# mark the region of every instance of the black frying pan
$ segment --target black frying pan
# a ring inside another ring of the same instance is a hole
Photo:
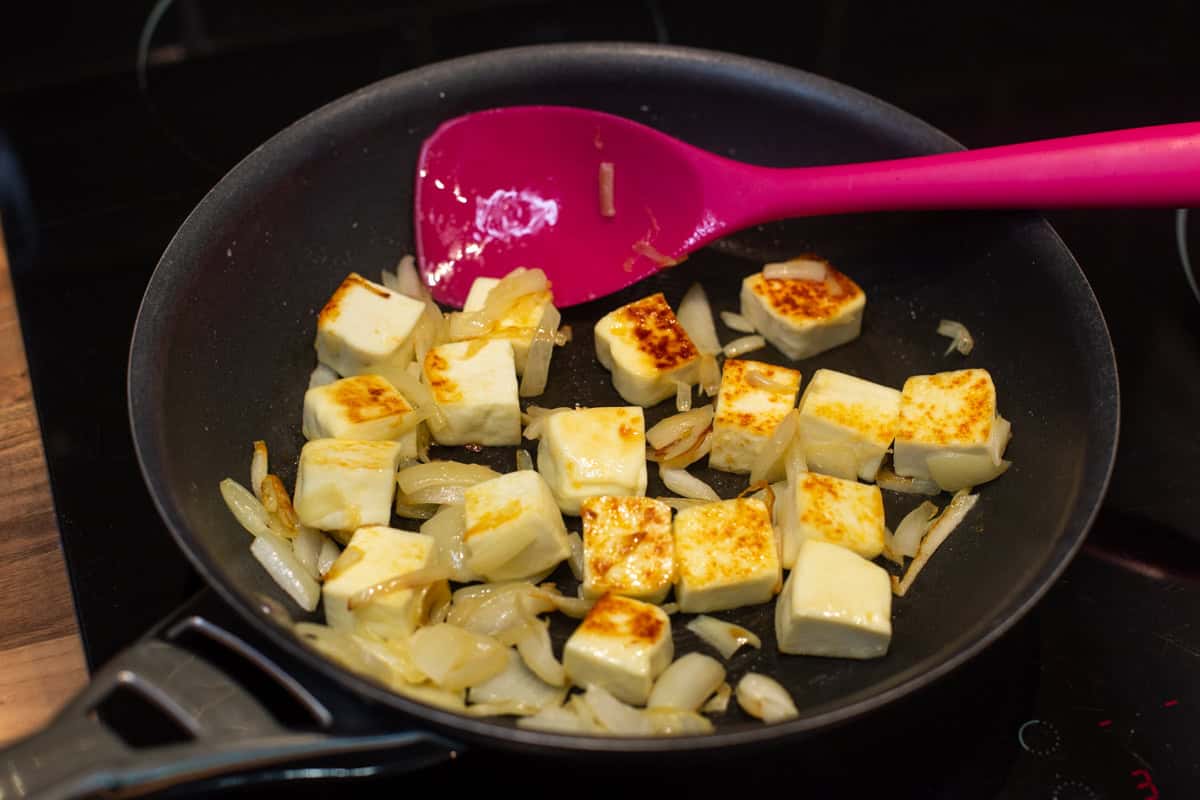
[[[739,653],[729,664],[731,682],[749,669],[774,675],[793,692],[802,715],[795,721],[767,727],[733,709],[710,737],[643,740],[575,737],[519,730],[507,719],[469,719],[396,696],[314,654],[263,613],[263,594],[293,607],[248,553],[249,538],[224,507],[216,488],[223,476],[246,477],[251,440],[267,439],[275,468],[290,486],[300,446],[300,408],[314,358],[315,313],[351,269],[373,277],[413,249],[411,214],[414,163],[422,139],[447,117],[497,105],[547,103],[587,106],[635,118],[702,147],[768,166],[804,166],[922,154],[958,148],[947,136],[881,101],[800,71],[728,55],[659,46],[602,44],[523,48],[464,58],[407,73],[363,89],[302,119],[251,154],[211,191],[172,240],[148,287],[136,327],[129,365],[130,412],[135,442],[151,493],[176,541],[226,601],[296,662],[372,703],[406,712],[418,728],[468,742],[554,753],[707,750],[810,735],[906,696],[963,663],[1016,622],[1043,594],[1079,546],[1104,493],[1116,447],[1118,400],[1115,366],[1104,320],[1080,269],[1052,229],[1036,215],[1007,213],[897,214],[798,220],[746,231],[616,296],[564,311],[577,336],[554,360],[549,389],[538,404],[622,404],[594,356],[590,325],[608,309],[659,290],[674,304],[693,281],[703,281],[716,308],[735,308],[740,277],[764,261],[815,250],[865,286],[869,304],[861,340],[800,364],[806,376],[826,366],[899,387],[908,375],[970,365],[990,369],[1014,432],[1011,472],[985,488],[968,524],[948,541],[894,611],[894,641],[886,658],[865,662],[777,656],[768,605],[723,614],[763,634],[763,650]],[[285,735],[237,703],[232,723],[204,728],[203,697],[164,676],[178,661],[158,642],[135,653],[145,677],[138,690],[169,706],[169,694],[189,695],[172,707],[195,725],[200,742],[156,755],[154,771],[132,767],[86,778],[87,757],[59,789],[126,786],[141,780],[170,781],[312,753],[363,748],[368,743],[325,734]],[[942,356],[946,341],[934,332],[942,316],[964,321],[977,338],[971,357]],[[475,454],[447,447],[441,455],[512,469],[510,448]],[[726,497],[744,488],[746,479],[698,469]],[[888,494],[890,525],[918,501]],[[694,640],[676,619],[677,652],[694,649]],[[572,626],[564,620],[552,630],[559,648]],[[337,721],[314,711],[319,727],[337,732]],[[664,405],[648,412],[648,424],[673,411]],[[298,683],[287,688],[306,703],[312,700]],[[369,745],[400,747],[402,736]],[[757,355],[786,364],[777,351]],[[122,681],[110,671],[99,683]],[[664,493],[653,478],[648,494]]]

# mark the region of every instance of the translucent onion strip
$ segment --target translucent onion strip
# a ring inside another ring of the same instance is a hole
[[[552,686],[563,686],[568,681],[562,665],[554,656],[548,628],[540,622],[535,622],[526,626],[516,643],[518,652],[525,665],[544,682]]]
[[[698,710],[725,680],[726,670],[717,660],[701,653],[691,652],[674,661],[657,679],[647,701],[647,708],[669,708],[692,711]]]
[[[963,355],[968,355],[972,352],[974,345],[973,337],[967,328],[960,322],[952,320],[943,319],[938,323],[937,334],[951,338],[951,342],[944,354],[945,357],[956,350]]]
[[[719,391],[721,380],[721,370],[714,354],[702,354],[699,366],[699,379],[701,390],[708,397],[716,396]]]
[[[799,426],[799,413],[793,408],[776,428],[753,462],[749,479],[752,484],[764,481],[773,482],[786,476],[786,457],[788,449],[796,437]]]
[[[726,713],[733,690],[731,686],[726,682],[719,686],[710,700],[703,706],[702,711],[705,713]]]
[[[917,555],[921,540],[929,529],[931,520],[938,512],[938,507],[931,502],[925,501],[906,515],[897,527],[893,539],[894,552],[898,555],[912,558]]]
[[[713,488],[683,469],[676,469],[660,467],[659,474],[666,488],[682,497],[716,502],[721,499]]]
[[[738,338],[725,345],[722,351],[727,358],[736,358],[748,353],[765,347],[766,343],[765,339],[759,335],[751,335]]]
[[[599,201],[599,208],[601,216],[608,217],[614,217],[616,213],[614,198],[614,178],[615,168],[613,162],[600,162],[598,173]]]
[[[394,290],[418,300],[428,300],[430,296],[429,290],[421,279],[415,264],[415,258],[411,255],[405,255],[398,262],[395,275],[396,283]]]
[[[716,649],[725,659],[729,659],[742,647],[747,645],[761,650],[761,640],[757,635],[745,628],[707,615],[699,615],[685,626],[702,640]]]
[[[255,558],[263,567],[277,584],[302,608],[308,612],[316,609],[321,597],[320,585],[308,573],[298,560],[288,542],[268,532],[255,537],[250,549]]]
[[[259,536],[272,533],[271,527],[273,523],[267,510],[261,502],[246,488],[228,477],[220,482],[220,490],[224,501],[239,523],[249,532],[255,536]],[[275,534],[280,536],[282,531]]]
[[[748,334],[752,334],[757,332],[753,323],[746,317],[740,314],[729,311],[720,311],[720,318],[725,325],[732,330]]]
[[[584,561],[584,545],[580,534],[575,532],[569,532],[567,538],[570,549],[570,555],[568,559],[568,565],[574,578],[579,581],[583,581]]]
[[[355,610],[389,594],[408,589],[421,588],[449,578],[451,573],[448,567],[440,563],[389,578],[360,590],[349,597],[347,605],[350,610]]]
[[[764,675],[752,672],[746,674],[737,685],[736,696],[739,704],[747,713],[768,723],[778,722],[798,717],[799,713],[790,695],[784,687],[775,680]]]
[[[920,545],[918,553],[909,566],[902,579],[891,576],[894,594],[903,597],[936,550],[958,526],[966,515],[974,506],[980,495],[968,493],[964,490],[956,494],[949,505],[934,523]]]
[[[692,395],[691,384],[680,381],[676,381],[676,407],[678,412],[686,412],[690,410],[692,406]]]
[[[516,652],[509,649],[507,667],[495,676],[470,688],[468,698],[471,703],[504,704],[514,704],[514,710],[507,713],[535,713],[546,707],[560,705],[565,697],[566,688],[548,685],[529,670]]]
[[[253,443],[253,451],[250,469],[250,488],[258,499],[262,500],[261,486],[268,473],[268,454],[266,442],[258,440]]]
[[[722,350],[716,331],[711,308],[706,294],[701,284],[693,284],[686,293],[680,303],[677,318],[690,338],[702,354],[715,355]]]
[[[332,567],[342,553],[336,543],[326,537],[322,537],[323,539],[318,555],[318,573],[323,579],[327,577]]]
[[[441,688],[454,691],[485,682],[504,671],[508,663],[507,649],[493,638],[470,632],[455,626],[443,623],[418,628],[409,639],[409,647],[414,665]]]
[[[532,470],[536,469],[531,455],[525,448],[517,448],[515,452],[515,463],[517,471],[528,470]]]
[[[412,496],[429,489],[438,489],[448,487],[469,487],[484,481],[500,477],[500,473],[482,465],[450,461],[435,461],[425,464],[415,465],[399,471],[395,477],[400,491],[406,495]]]
[[[318,530],[305,526],[299,526],[297,534],[291,541],[294,554],[309,576],[315,579],[319,578],[321,574],[319,567],[319,557],[321,548],[326,539]]]
[[[940,494],[942,490],[935,481],[923,479],[901,476],[888,467],[881,467],[877,473],[875,482],[882,489],[899,493],[933,496]]]
[[[764,265],[763,272],[764,278],[769,279],[824,281],[828,273],[828,262],[810,257],[798,257],[782,262],[775,262]]]
[[[712,404],[708,404],[682,413],[668,416],[650,428],[646,433],[647,444],[661,455],[670,457],[672,448],[677,447],[682,443],[690,445],[702,431],[711,425],[714,412]],[[680,447],[679,452],[686,448]]]
[[[331,368],[324,364],[319,363],[310,376],[308,388],[315,388],[335,382],[340,379],[340,375]]]
[[[541,395],[545,391],[555,344],[556,332],[561,320],[561,313],[552,305],[546,304],[541,319],[532,339],[519,389],[519,396],[528,397]]]

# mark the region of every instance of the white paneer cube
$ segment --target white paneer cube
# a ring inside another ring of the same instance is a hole
[[[880,657],[886,654],[891,638],[891,584],[886,570],[844,548],[825,542],[810,540],[801,545],[793,568],[777,601],[775,619],[776,639],[781,652],[792,654],[864,659]]]
[[[523,375],[532,339],[547,307],[552,304],[553,298],[550,290],[526,295],[518,299],[498,321],[488,338],[509,341],[512,346],[517,375]],[[484,307],[489,293],[500,281],[496,278],[481,277],[474,280],[463,308],[465,312],[481,311]]]
[[[434,565],[438,557],[436,544],[432,537],[382,526],[365,526],[355,531],[346,548],[325,577],[322,592],[326,622],[332,627],[348,630],[361,626],[386,639],[406,637],[427,620],[429,611],[437,602],[448,598],[449,590],[445,579],[423,587],[388,592],[374,597],[369,602],[351,609],[348,602],[357,593],[398,576],[409,574]]]
[[[640,406],[579,409],[555,413],[544,421],[537,454],[538,470],[549,486],[563,513],[578,515],[584,499],[603,495],[626,496],[644,496],[647,485],[647,478],[644,413]]]
[[[698,379],[700,354],[661,293],[659,293],[614,310],[599,320],[594,329],[597,356],[602,365],[612,373],[614,386],[621,397],[631,404],[648,407],[677,394],[677,381],[693,385]]]
[[[583,528],[583,590],[585,599],[594,599],[610,593],[661,604],[674,582],[675,573],[671,507],[661,502],[647,497],[625,497],[601,496],[584,499],[581,509]]]
[[[827,264],[827,277],[820,281],[797,279],[766,279],[761,272],[744,279],[740,296],[741,314],[749,319],[761,335],[788,357],[795,360],[805,359],[857,338],[860,334],[865,304],[865,294],[855,282]]]
[[[365,279],[356,273],[351,273],[335,291],[318,316],[315,347],[319,361],[345,377],[363,374],[377,374],[394,381],[397,373],[402,372],[413,356],[413,332],[426,309],[423,303]]]
[[[730,609],[767,602],[780,590],[781,568],[769,510],[761,499],[741,498],[685,508],[676,515],[674,527],[678,576],[676,596],[681,612],[698,613]]]
[[[885,521],[882,493],[879,487],[806,471],[798,475],[789,496],[780,500],[792,506],[784,516],[786,520],[783,532],[783,567],[791,569],[794,563],[800,544],[809,540],[822,541],[844,547],[867,559],[873,559],[883,552]]]
[[[365,441],[334,439],[316,439],[305,444],[301,452],[295,486],[295,509],[301,522],[307,526],[334,532],[348,532],[367,525],[387,525],[390,520],[392,500],[396,486],[395,477],[402,450],[401,443],[389,441]]]
[[[468,568],[488,581],[525,580],[544,575],[569,556],[570,547],[564,522],[549,488],[539,474],[531,470],[521,470],[476,484],[465,490],[465,530],[463,535]]]
[[[900,391],[833,370],[821,369],[815,372],[799,402],[800,422],[799,433],[809,470],[851,480],[857,478],[873,481],[884,457],[895,436],[899,419]]]
[[[674,650],[669,617],[661,608],[648,603],[615,595],[606,595],[595,603],[580,625],[567,641],[564,649],[563,666],[571,682],[580,687],[595,684],[607,690],[620,700],[637,705],[644,705],[648,699],[655,680],[673,660]]]
[[[304,399],[302,431],[306,439],[334,438],[367,441],[398,441],[401,445],[401,462],[417,459],[419,444],[419,426],[411,424],[409,416],[414,410],[401,393],[384,378],[377,375],[361,375],[343,379],[307,390]]]
[[[713,422],[712,442],[709,464],[710,468],[736,473],[750,473],[758,454],[790,411],[795,407],[801,376],[799,371],[755,361],[730,359],[725,361]],[[752,381],[753,374],[774,385],[766,387]]]
[[[990,480],[1002,472],[1007,466],[1002,457],[1011,435],[1011,424],[998,415],[995,385],[989,373],[983,369],[967,369],[956,371],[909,377],[902,390],[894,456],[895,471],[901,475],[935,480],[944,490],[953,491]]]
[[[521,442],[520,410],[512,347],[506,340],[483,341],[469,341],[444,344],[429,350],[424,361],[424,381],[430,388],[436,404],[446,417],[447,425],[432,428],[433,438],[441,445],[475,444],[493,446],[515,445]]]

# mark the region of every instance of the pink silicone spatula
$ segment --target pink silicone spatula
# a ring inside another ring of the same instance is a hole
[[[517,266],[541,267],[551,279],[557,306],[570,306],[614,292],[670,264],[727,233],[769,220],[815,215],[888,210],[1200,205],[1200,122],[1108,132],[948,154],[846,165],[780,169],[744,164],[701,150],[629,119],[580,108],[553,106],[518,106],[467,114],[442,124],[424,143],[418,162],[415,209],[420,274],[439,301],[461,307],[476,276],[502,276]],[[611,217],[602,213],[601,164],[611,165]]]

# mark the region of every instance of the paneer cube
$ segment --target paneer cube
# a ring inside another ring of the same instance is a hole
[[[790,503],[783,532],[783,567],[792,568],[800,544],[809,540],[823,541],[844,547],[867,559],[876,558],[883,551],[885,522],[882,494],[880,487],[809,472],[799,474],[788,497],[781,498],[781,502]]]
[[[512,347],[506,340],[470,341],[444,344],[429,350],[424,361],[424,381],[429,385],[435,401],[446,417],[447,425],[432,428],[433,437],[439,444],[448,445],[472,444],[498,446],[519,444],[521,439],[520,410]]]
[[[631,404],[648,407],[676,394],[678,382],[693,384],[698,380],[700,354],[661,293],[659,293],[616,309],[599,320],[594,329],[597,356],[602,365],[612,373],[614,386],[621,397]]]
[[[518,299],[497,323],[488,338],[507,341],[512,345],[517,375],[523,375],[532,339],[547,307],[552,304],[553,298],[550,290],[526,295]],[[468,312],[481,311],[484,307],[489,293],[500,281],[496,278],[481,277],[474,280],[462,310]]]
[[[564,522],[549,488],[539,474],[531,470],[521,470],[476,484],[465,490],[465,530],[463,535],[468,568],[488,581],[523,580],[543,576],[570,555],[570,547]]]
[[[715,469],[736,473],[750,473],[757,455],[789,412],[795,407],[801,376],[799,371],[755,361],[730,359],[725,361],[715,410],[709,466]],[[762,380],[774,385],[768,387],[761,386]],[[753,375],[758,375],[758,383],[754,382]]]
[[[611,593],[657,603],[664,600],[674,581],[675,574],[671,508],[652,498],[601,496],[584,499],[581,509],[583,528],[583,590],[585,598],[592,599]]]
[[[1008,465],[1001,460],[1011,434],[1011,424],[998,415],[995,385],[989,373],[982,368],[909,377],[903,386],[893,464],[898,475],[936,480],[943,490],[953,491],[993,479]]]
[[[833,370],[821,369],[815,372],[799,402],[800,422],[799,433],[809,470],[848,479],[873,480],[885,455],[895,436],[899,419],[900,391]]]
[[[537,456],[538,470],[549,486],[560,509],[565,513],[578,515],[583,500],[601,495],[640,496],[645,494],[647,479],[644,414],[641,408],[635,406],[590,408],[555,413],[544,421]]]
[[[860,334],[865,304],[865,294],[856,282],[827,264],[827,277],[823,280],[783,279],[766,279],[761,272],[744,278],[741,291],[741,314],[749,319],[764,338],[792,360],[805,359],[857,338]]]
[[[891,638],[891,587],[888,572],[843,547],[810,539],[801,545],[793,568],[777,601],[775,619],[776,638],[781,653],[864,659],[880,657],[886,654]]]
[[[686,508],[676,515],[674,527],[678,576],[676,596],[681,612],[698,613],[729,609],[766,602],[780,590],[781,568],[769,510],[761,499],[741,498]]]
[[[419,440],[418,426],[411,423],[412,406],[384,377],[376,375],[361,375],[343,379],[307,390],[304,399],[302,432],[306,439],[334,438],[367,441],[398,441],[401,445],[401,461],[417,459]]]
[[[672,661],[674,653],[669,616],[655,605],[616,595],[606,595],[598,600],[566,643],[563,658],[564,668],[571,682],[578,686],[598,685],[629,704],[644,705],[648,699],[655,679]]]
[[[295,509],[301,522],[307,526],[334,532],[351,532],[362,526],[387,525],[390,520],[392,500],[396,486],[395,477],[403,446],[398,442],[331,439],[316,439],[305,444],[301,451],[295,487]]]
[[[349,599],[366,588],[434,565],[438,557],[435,543],[432,537],[382,526],[365,526],[355,531],[346,548],[327,574],[322,589],[324,610],[327,625],[349,631],[361,626],[386,639],[406,637],[427,620],[430,609],[450,594],[445,579],[420,588],[402,589],[381,594],[351,610]]]
[[[394,375],[403,370],[413,357],[413,332],[426,309],[423,303],[365,279],[356,273],[351,273],[335,291],[318,316],[315,347],[319,361],[345,377],[363,374],[376,374],[395,381]]]

